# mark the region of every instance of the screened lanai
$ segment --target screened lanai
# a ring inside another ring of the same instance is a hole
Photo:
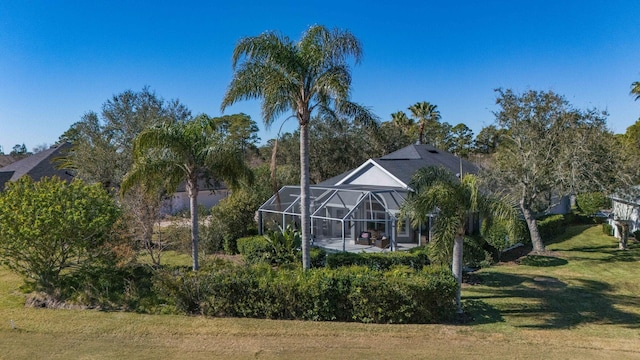
[[[310,187],[310,204],[312,241],[319,245],[330,242],[341,244],[341,250],[346,251],[349,246],[352,250],[354,245],[368,245],[382,249],[396,250],[399,244],[416,243],[406,220],[398,222],[399,209],[405,198],[406,191],[399,188],[345,185],[328,187],[314,186]],[[296,186],[285,186],[275,195],[262,205],[258,211],[261,232],[267,229],[275,230],[279,227],[284,228],[290,224],[295,227],[300,227],[300,188]]]

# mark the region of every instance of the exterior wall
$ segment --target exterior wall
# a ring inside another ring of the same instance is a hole
[[[629,231],[633,232],[640,229],[640,204],[634,204],[627,202],[620,201],[612,198],[612,211],[616,219],[628,221],[629,223]],[[615,226],[614,227],[614,236],[619,237],[618,231]],[[609,220],[610,224],[614,225],[614,220]]]
[[[362,185],[386,186],[393,187],[400,187],[401,185],[396,180],[391,177],[386,173],[379,168],[373,165],[369,165],[369,166],[363,169],[354,177],[345,182],[345,184]]]
[[[189,211],[189,197],[187,192],[179,192],[174,194],[171,198],[165,201],[162,213],[166,215],[172,215],[182,211]],[[230,194],[229,190],[222,189],[211,192],[206,190],[198,192],[198,204],[208,209],[209,209],[216,205],[224,198]]]

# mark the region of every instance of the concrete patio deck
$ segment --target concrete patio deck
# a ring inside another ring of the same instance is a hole
[[[344,246],[344,251],[357,253],[364,252],[370,253],[379,252],[391,252],[390,248],[380,248],[373,245],[357,245],[353,239],[346,239]],[[312,245],[323,249],[329,252],[343,252],[343,240],[340,238],[323,238],[321,239],[315,239]],[[407,251],[419,245],[416,243],[398,243],[397,246],[396,251]]]

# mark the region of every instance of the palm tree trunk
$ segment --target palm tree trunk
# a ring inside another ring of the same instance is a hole
[[[197,183],[188,179],[187,183],[188,193],[190,201],[190,212],[192,249],[193,271],[197,271],[199,269],[198,254],[198,245],[199,239],[198,230],[198,213],[197,202],[198,192]]]
[[[458,284],[458,288],[456,298],[457,312],[462,314],[461,297],[462,274],[463,260],[463,237],[461,234],[457,234],[454,240],[453,254],[452,265],[452,272]],[[463,230],[462,234],[465,232]]]
[[[540,235],[536,220],[531,209],[527,206],[521,200],[520,206],[524,216],[529,231],[534,253],[540,253],[545,251],[545,247]]]
[[[311,235],[310,212],[310,200],[309,196],[310,190],[309,157],[308,147],[309,149],[308,121],[300,124],[300,155],[301,177],[300,182],[301,194],[301,226],[302,258],[302,265],[305,270],[310,268],[310,239]]]

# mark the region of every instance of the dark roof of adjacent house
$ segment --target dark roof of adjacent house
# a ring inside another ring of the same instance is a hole
[[[418,169],[429,166],[442,166],[458,176],[462,172],[466,174],[470,173],[475,174],[479,171],[478,167],[474,164],[445,151],[438,149],[431,145],[423,144],[413,144],[377,159],[375,159],[376,163],[395,176],[406,184],[410,182],[413,175]]]
[[[368,163],[372,166],[377,166],[400,181],[405,185],[409,184],[413,175],[418,169],[429,166],[442,166],[458,176],[461,172],[467,174],[477,174],[479,169],[476,165],[466,160],[460,158],[448,152],[438,149],[431,145],[423,144],[412,144],[380,158],[372,159],[367,162],[363,166]],[[346,178],[359,176],[357,170],[362,167],[349,171],[332,178],[326,180],[318,184],[326,186],[339,184]]]
[[[68,170],[62,169],[58,169],[55,165],[54,160],[63,155],[65,151],[71,147],[71,143],[64,143],[22,159],[0,168],[0,190],[4,189],[6,181],[15,181],[24,175],[28,175],[37,182],[43,177],[48,177],[57,176],[64,180],[69,180],[73,179],[73,175]]]

